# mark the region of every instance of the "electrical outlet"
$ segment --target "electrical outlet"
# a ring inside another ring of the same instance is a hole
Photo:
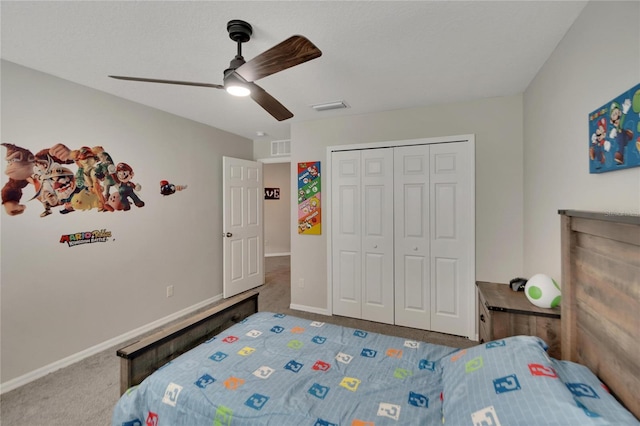
[[[298,284],[299,288],[304,288],[305,284],[305,282],[304,278],[300,278]]]
[[[166,293],[167,297],[172,297],[174,294],[174,286],[172,285],[168,285],[166,289]]]

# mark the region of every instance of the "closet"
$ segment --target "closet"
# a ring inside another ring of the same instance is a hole
[[[475,245],[474,152],[473,141],[467,139],[439,143],[414,141],[402,145],[352,149],[348,146],[330,149],[331,206],[330,271],[333,314],[460,335],[475,338]]]

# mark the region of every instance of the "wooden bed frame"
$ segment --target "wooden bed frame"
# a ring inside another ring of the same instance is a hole
[[[562,358],[586,365],[608,386],[611,391],[636,417],[640,418],[640,329],[640,215],[560,210],[561,224],[562,277],[561,281],[562,297],[561,342]]]
[[[561,349],[562,358],[586,365],[607,385],[612,392],[636,417],[640,418],[640,309],[640,215],[560,210],[561,219],[562,289]],[[117,355],[121,357],[121,393],[136,384],[168,361],[257,311],[258,292],[251,291],[234,297],[204,312],[119,350]]]
[[[223,302],[146,337],[117,351],[117,355],[121,357],[120,392],[122,395],[131,387],[138,384],[144,379],[166,363],[258,311],[258,291],[249,291],[228,299]]]

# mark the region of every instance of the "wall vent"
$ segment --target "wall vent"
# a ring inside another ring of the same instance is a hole
[[[290,145],[290,140],[277,140],[271,142],[271,156],[283,156],[291,154]]]

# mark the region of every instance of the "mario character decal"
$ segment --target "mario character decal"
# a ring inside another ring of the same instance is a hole
[[[170,181],[165,180],[161,180],[160,183],[160,193],[164,196],[172,195],[173,194],[177,191],[181,191],[186,189],[188,185],[175,185],[168,182]]]
[[[306,234],[321,235],[321,190],[320,167],[320,162],[314,162],[298,163],[298,234]]]
[[[131,181],[134,175],[133,168],[126,163],[120,163],[114,168],[110,166],[110,171],[115,171],[112,175],[116,183],[120,197],[120,201],[125,211],[130,210],[131,208],[129,198],[139,208],[144,207],[145,203],[138,197],[135,191],[141,191],[141,186],[136,184]]]
[[[599,173],[640,166],[640,83],[634,87],[609,102],[589,115],[589,132],[590,138],[589,151],[590,173]]]
[[[139,209],[145,205],[138,194],[141,189],[140,185],[133,182],[134,170],[128,163],[119,163],[115,165],[110,155],[100,146],[93,147],[83,146],[78,149],[73,150],[62,144],[56,144],[51,147],[40,150],[35,155],[28,149],[8,143],[1,143],[6,149],[6,165],[5,173],[9,178],[2,188],[2,202],[6,214],[13,216],[23,214],[27,206],[21,203],[23,192],[29,185],[33,185],[33,195],[29,201],[36,199],[44,206],[39,217],[46,217],[52,214],[54,208],[59,207],[59,214],[66,214],[76,211],[95,210],[99,212],[130,211],[132,202]]]

